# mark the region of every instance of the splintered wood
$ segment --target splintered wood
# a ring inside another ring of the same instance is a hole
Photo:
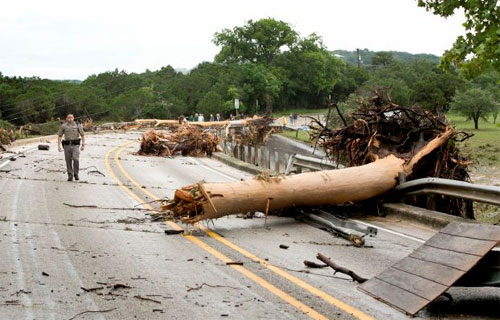
[[[206,155],[210,157],[213,152],[220,151],[219,146],[221,139],[209,130],[204,130],[197,127],[189,126],[185,125],[177,128],[171,133],[160,131],[151,130],[144,134],[141,142],[140,149],[137,154],[142,155],[149,155],[169,157],[178,154],[185,156],[197,156]]]

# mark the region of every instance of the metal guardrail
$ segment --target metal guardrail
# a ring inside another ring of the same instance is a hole
[[[414,195],[437,194],[461,198],[469,200],[492,204],[500,206],[500,187],[476,184],[460,181],[438,178],[423,178],[401,183],[395,189],[396,192],[402,195]]]
[[[303,168],[313,171],[329,170],[333,169],[342,168],[343,166],[338,165],[338,167],[334,164],[324,159],[322,159],[300,155],[298,154],[294,154],[289,157],[285,172],[285,175],[289,175],[295,166],[297,173],[301,173]]]
[[[408,195],[442,195],[460,198],[468,200],[486,203],[500,206],[500,187],[487,185],[475,184],[467,182],[440,178],[433,178],[429,177],[400,183],[395,189],[396,194],[401,196]],[[329,170],[344,167],[340,165],[338,167],[334,164],[325,160],[301,155],[297,154],[293,154],[288,160],[285,172],[287,176],[295,167],[297,173],[301,173],[304,168],[312,171]]]

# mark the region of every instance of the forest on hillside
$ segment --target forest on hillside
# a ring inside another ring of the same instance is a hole
[[[138,118],[175,118],[181,115],[187,116],[196,113],[212,114],[219,113],[226,117],[234,112],[234,99],[240,99],[240,112],[248,115],[302,108],[311,109],[324,108],[330,99],[346,109],[378,88],[386,88],[395,103],[408,106],[417,105],[435,112],[446,112],[452,107],[471,119],[498,114],[500,97],[499,74],[495,69],[489,69],[470,80],[466,79],[456,70],[452,68],[445,70],[438,65],[438,57],[430,55],[414,55],[398,52],[373,52],[361,49],[363,64],[359,67],[351,61],[355,52],[327,50],[319,35],[313,34],[303,37],[287,23],[270,18],[266,18],[229,29],[222,30],[214,35],[213,42],[221,49],[211,62],[203,62],[186,74],[168,65],[156,71],[147,70],[142,73],[130,73],[118,69],[88,76],[84,81],[59,81],[43,79],[36,77],[11,77],[0,75],[0,126],[7,127],[56,121],[71,112],[78,118],[91,118],[95,121],[126,121]],[[470,107],[479,95],[483,98],[477,107]]]
[[[385,53],[391,56],[394,60],[399,61],[403,63],[408,63],[413,62],[417,60],[427,60],[436,64],[440,63],[440,57],[432,54],[428,54],[424,53],[414,54],[406,52],[396,51],[385,51]],[[368,67],[370,66],[377,65],[377,58],[379,58],[380,52],[370,50],[365,48],[365,49],[359,49],[360,65]],[[354,66],[358,66],[358,54],[357,50],[350,51],[348,50],[334,50],[333,53],[338,57],[344,60],[350,64]],[[375,65],[372,60],[375,56]]]

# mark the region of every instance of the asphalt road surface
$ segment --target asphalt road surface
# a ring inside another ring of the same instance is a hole
[[[190,227],[187,234],[165,235],[165,230],[186,227],[173,222],[150,222],[148,213],[157,207],[155,200],[172,196],[176,188],[203,180],[209,182],[238,180],[249,175],[211,159],[178,157],[173,159],[135,156],[141,133],[109,133],[88,136],[87,148],[81,155],[81,181],[67,182],[62,153],[58,153],[54,142],[49,151],[31,151],[13,161],[0,162],[0,319],[291,319],[406,319],[405,315],[362,293],[349,278],[326,269],[305,269],[303,260],[314,260],[319,251],[368,279],[409,254],[437,231],[420,226],[379,218],[361,218],[363,222],[380,227],[378,236],[367,239],[365,248],[355,248],[344,240],[290,218],[269,216],[266,226],[263,218],[244,219],[236,216],[227,217],[196,227]],[[423,319],[488,319],[500,317],[500,301],[498,288],[450,288],[454,302],[441,298],[417,315]],[[241,262],[243,265],[227,265],[227,262]],[[290,248],[280,249],[282,243]]]

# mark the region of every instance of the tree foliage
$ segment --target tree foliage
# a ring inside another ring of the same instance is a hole
[[[138,118],[175,118],[181,115],[189,116],[197,112],[207,115],[218,113],[225,117],[234,112],[234,98],[240,99],[240,113],[251,114],[274,110],[287,110],[293,108],[326,108],[329,97],[346,110],[375,89],[383,87],[387,88],[394,102],[401,105],[418,105],[435,112],[448,112],[456,91],[463,92],[472,87],[478,88],[489,93],[497,105],[500,100],[500,92],[498,83],[499,73],[493,69],[487,69],[473,80],[468,82],[458,73],[452,70],[447,72],[439,68],[435,60],[424,55],[414,55],[389,51],[377,53],[361,49],[362,54],[370,54],[370,62],[361,64],[361,69],[337,57],[325,47],[319,35],[300,36],[287,22],[266,18],[216,33],[213,41],[220,46],[220,51],[212,62],[203,62],[185,74],[177,71],[171,66],[166,66],[156,71],[147,70],[142,73],[130,73],[118,69],[88,76],[83,82],[65,81],[54,81],[37,78],[5,77],[0,72],[0,119],[18,125],[37,122],[41,123],[64,118],[67,113],[73,113],[79,118],[90,116],[95,120],[129,121]],[[494,117],[499,109],[491,110]]]
[[[459,36],[451,49],[445,51],[442,61],[444,66],[454,65],[460,67],[463,71],[466,77],[470,78],[479,74],[490,66],[500,70],[500,3],[496,0],[419,0],[418,5],[425,8],[433,13],[444,17],[448,17],[452,15],[460,8],[464,11],[466,20],[463,25],[465,28],[465,36]]]
[[[247,62],[270,65],[276,56],[280,55],[284,50],[291,47],[296,43],[298,36],[297,32],[293,30],[288,23],[270,18],[267,18],[256,21],[250,20],[243,26],[237,26],[232,29],[225,29],[215,34],[213,41],[216,45],[222,48],[215,58],[217,62]]]
[[[495,101],[491,93],[481,88],[474,87],[468,89],[464,91],[458,92],[454,99],[452,103],[452,110],[463,115],[468,118],[472,119],[474,121],[475,129],[478,129],[478,122],[480,118],[484,118],[496,108]]]

